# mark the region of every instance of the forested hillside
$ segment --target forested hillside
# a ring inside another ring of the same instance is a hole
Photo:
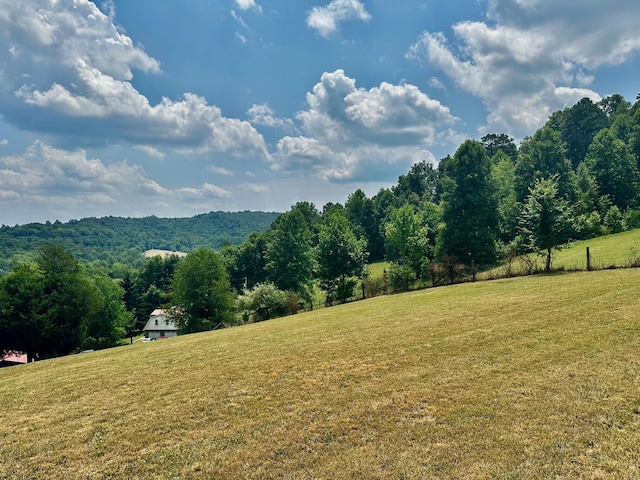
[[[188,252],[198,247],[205,247],[217,250],[226,243],[241,244],[251,232],[265,231],[279,214],[273,213],[244,211],[240,212],[212,212],[188,218],[159,218],[154,216],[142,218],[123,218],[119,217],[87,218],[63,223],[59,222],[42,224],[36,223],[11,227],[3,225],[0,229],[0,274],[6,273],[19,262],[34,259],[38,248],[48,244],[63,246],[77,258],[85,263],[94,263],[111,268],[114,264],[139,265],[143,259],[141,255],[145,250],[158,249]]]

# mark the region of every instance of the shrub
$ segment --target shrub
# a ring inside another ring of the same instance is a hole
[[[581,214],[573,219],[572,228],[572,237],[576,240],[583,240],[597,237],[603,233],[602,219],[599,213],[594,211],[588,214]]]
[[[636,209],[627,209],[624,215],[624,220],[628,228],[631,229],[640,228],[640,210]]]
[[[365,288],[365,296],[368,298],[382,295],[386,294],[388,289],[387,284],[384,277],[379,277],[371,278],[373,277],[368,277],[363,280]]]
[[[416,274],[409,266],[392,263],[392,264],[389,270],[389,278],[390,286],[393,292],[407,291],[416,280]]]
[[[289,309],[289,294],[279,289],[271,282],[257,283],[251,290],[247,291],[242,295],[238,297],[237,305],[239,310],[245,311],[245,317],[250,313],[254,321],[260,321],[284,315]]]
[[[604,221],[605,228],[606,228],[608,233],[619,233],[626,230],[626,225],[623,216],[618,207],[614,205],[610,208],[605,216]]]

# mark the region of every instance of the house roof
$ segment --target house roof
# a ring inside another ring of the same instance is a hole
[[[160,309],[155,309],[151,314],[148,320],[143,329],[144,332],[155,331],[161,331],[165,332],[172,331],[177,331],[178,327],[172,318],[167,317],[166,310]]]
[[[13,364],[26,364],[28,360],[26,353],[14,352],[2,356],[0,351],[0,362],[3,362]]]

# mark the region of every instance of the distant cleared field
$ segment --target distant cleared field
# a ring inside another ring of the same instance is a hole
[[[371,278],[382,278],[384,274],[384,271],[389,269],[392,263],[383,261],[374,263],[368,265],[369,270],[369,274]]]
[[[43,478],[332,479],[425,479],[640,478],[640,269],[627,269],[527,277],[457,285],[377,298],[247,326],[112,349],[0,370],[0,478],[21,479]]]

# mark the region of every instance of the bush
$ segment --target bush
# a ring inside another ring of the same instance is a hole
[[[604,225],[608,233],[619,233],[626,230],[626,225],[623,216],[618,207],[614,205],[610,208],[605,216],[604,221]]]
[[[392,263],[388,274],[390,286],[392,291],[395,292],[407,291],[416,280],[416,275],[412,268],[408,266]]]
[[[624,215],[624,219],[626,224],[629,229],[633,229],[640,228],[640,210],[634,209],[628,209]]]
[[[384,277],[379,277],[371,278],[373,277],[368,277],[363,280],[365,288],[365,296],[368,298],[382,295],[386,294],[388,290],[388,286],[386,282]]]
[[[286,299],[285,303],[286,305],[286,309],[285,314],[290,315],[297,314],[304,306],[304,300],[295,292],[290,290],[286,292]]]
[[[574,218],[572,226],[572,237],[576,240],[584,240],[596,237],[603,233],[602,219],[599,213],[594,211],[588,214],[582,214]]]
[[[279,289],[271,282],[257,283],[251,290],[238,297],[237,305],[238,309],[245,312],[243,316],[246,318],[247,314],[251,314],[254,321],[261,321],[284,315],[290,308],[290,294]]]

